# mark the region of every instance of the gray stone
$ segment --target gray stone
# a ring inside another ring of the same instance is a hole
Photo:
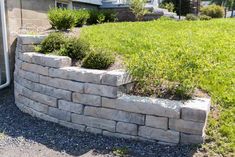
[[[16,69],[21,69],[22,67],[22,63],[24,62],[18,59],[16,59],[15,62],[15,69],[18,68]]]
[[[189,134],[181,133],[180,143],[181,142],[183,144],[202,144],[204,142],[205,136],[206,135],[197,135]]]
[[[48,67],[44,67],[40,65],[32,64],[24,62],[22,64],[22,69],[26,71],[33,72],[43,75],[48,75]]]
[[[88,94],[92,94],[106,97],[112,98],[116,98],[121,95],[121,92],[119,92],[117,87],[103,85],[99,85],[95,84],[85,83],[85,85],[84,92]]]
[[[49,107],[48,115],[49,114],[51,116],[60,120],[66,121],[70,121],[71,119],[71,113],[66,111],[61,110],[57,108]]]
[[[71,59],[69,57],[63,56],[46,55],[45,54],[33,53],[32,58],[32,63],[42,65],[42,66],[58,68],[62,67],[71,66]]]
[[[183,120],[181,119],[169,119],[169,127],[170,129],[185,133],[201,135],[204,133],[205,125],[206,127],[205,123],[196,122]]]
[[[89,132],[95,134],[102,134],[102,129],[93,128],[91,127],[87,127],[86,130],[86,132]]]
[[[123,70],[112,70],[114,71],[109,71],[103,75],[102,80],[102,84],[106,85],[117,86],[123,85],[131,82],[131,77],[128,73]]]
[[[86,106],[84,112],[84,114],[90,116],[100,118],[108,119],[112,120],[125,122],[138,124],[143,125],[144,125],[144,115],[133,113],[123,111],[115,110],[111,109],[103,108],[92,107]]]
[[[69,122],[59,120],[59,124],[66,127],[78,130],[84,132],[85,130],[85,126],[84,125],[80,125]]]
[[[185,120],[189,120],[199,122],[205,122],[207,118],[208,114],[210,110],[210,99],[208,98],[195,98],[197,99],[186,101],[182,107],[181,112],[181,118]]]
[[[145,97],[131,96],[125,95],[115,100],[107,98],[102,97],[102,106],[105,107],[110,108],[127,111],[130,112],[146,114],[159,116],[176,118],[180,118],[180,106],[183,104],[179,101],[176,101],[164,99],[157,99]]]
[[[82,82],[86,82],[100,84],[102,75],[107,71],[100,70],[86,69],[85,69],[77,67],[66,67],[58,69],[53,69],[53,68],[49,70],[49,76],[54,77],[65,79],[77,81]]]
[[[35,35],[37,36],[31,35],[19,35],[18,38],[18,43],[25,45],[32,44],[32,45],[35,44],[40,44],[42,40],[47,36],[43,35]]]
[[[83,125],[100,129],[109,130],[107,131],[115,132],[115,130],[116,122],[114,121],[103,119],[97,118],[81,115],[76,114],[72,114],[72,122]]]
[[[142,137],[145,137],[146,138],[158,140],[171,143],[179,143],[179,139],[180,135],[179,132],[177,132],[169,130],[165,131],[167,130],[157,129],[153,128],[144,126],[140,126],[139,129],[138,135]]]
[[[30,45],[22,45],[20,51],[23,52],[35,52],[35,49],[36,45],[28,44]]]
[[[103,135],[106,136],[119,138],[126,139],[131,139],[138,140],[141,139],[137,136],[127,135],[124,134],[111,132],[107,131],[103,131]]]
[[[148,126],[161,129],[168,130],[168,118],[164,117],[159,117],[146,115],[146,121],[145,125]]]
[[[19,53],[19,59],[25,62],[32,63],[32,56],[38,53],[30,52],[32,53]]]
[[[124,134],[133,135],[137,135],[137,125],[135,124],[121,122],[117,122],[116,131],[117,132]]]
[[[75,102],[81,104],[89,105],[94,106],[101,106],[101,97],[99,96],[86,94],[74,93],[72,95],[73,102]]]
[[[75,113],[80,114],[82,114],[83,110],[83,105],[75,103],[62,100],[60,100],[59,99],[58,104],[59,109],[66,111]]]
[[[34,82],[39,82],[39,74],[37,74],[35,73],[22,70],[19,70],[18,74],[20,75],[18,76],[22,76],[21,77]]]
[[[56,78],[52,78],[40,75],[40,83],[50,86],[61,89],[63,89],[71,91],[83,93],[84,84],[79,82],[77,82],[66,80]]]

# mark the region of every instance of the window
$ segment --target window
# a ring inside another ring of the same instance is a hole
[[[56,7],[58,8],[62,8],[67,9],[68,7],[68,3],[62,2],[56,2]]]

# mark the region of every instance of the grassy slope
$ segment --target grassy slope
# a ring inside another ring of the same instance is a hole
[[[170,21],[161,21],[130,23],[112,23],[82,28],[81,37],[95,47],[109,49],[126,57],[128,66],[134,75],[139,75],[144,79],[162,79],[178,81],[186,85],[199,87],[207,91],[211,96],[213,100],[213,107],[207,131],[208,137],[207,144],[203,146],[212,152],[218,153],[226,155],[234,153],[235,143],[235,54],[235,19],[230,19],[224,20],[201,21],[190,22],[186,21],[182,22]]]

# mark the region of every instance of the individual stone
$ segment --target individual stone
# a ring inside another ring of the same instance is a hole
[[[40,83],[43,84],[57,88],[62,89],[63,89],[76,92],[83,93],[84,84],[79,82],[77,82],[66,80],[56,78],[52,78],[40,75]]]
[[[73,102],[81,104],[89,105],[94,106],[101,106],[101,97],[99,96],[86,94],[74,93],[72,95]]]
[[[106,97],[112,98],[116,98],[120,96],[121,94],[121,92],[119,92],[117,87],[103,85],[99,85],[95,84],[85,83],[84,92],[88,94],[92,94]]]
[[[42,66],[58,68],[62,67],[71,66],[71,58],[64,56],[47,55],[38,53],[33,53],[32,58],[32,63],[42,65]]]
[[[83,110],[83,105],[75,103],[62,100],[60,100],[59,99],[58,104],[59,109],[66,111],[75,113],[80,114],[82,114]]]
[[[127,135],[124,134],[111,132],[107,131],[103,131],[103,135],[106,136],[119,138],[126,139],[131,139],[138,140],[141,139],[137,136]]]
[[[86,132],[89,132],[95,134],[102,134],[102,129],[93,128],[91,127],[87,127],[86,130]]]
[[[22,45],[20,50],[22,51],[20,52],[34,52],[35,50],[36,45],[29,44],[27,45]]]
[[[140,126],[139,129],[138,135],[142,137],[146,137],[145,138],[158,140],[171,143],[179,143],[179,139],[180,135],[179,132],[177,132],[169,130],[165,131],[167,130],[157,129],[153,128],[144,126]]]
[[[49,114],[51,116],[60,120],[66,121],[70,121],[71,119],[71,113],[66,111],[61,110],[57,108],[49,107],[48,115]]]
[[[83,82],[93,83],[100,84],[102,76],[106,71],[101,70],[85,69],[77,67],[63,67],[65,68],[56,69],[52,69],[54,68],[49,69],[49,76],[54,77],[65,79],[72,80],[76,81]]]
[[[84,125],[80,125],[69,122],[59,120],[59,124],[66,127],[78,130],[84,132],[85,130],[85,126]]]
[[[181,133],[180,143],[181,142],[183,144],[202,144],[204,142],[205,136],[206,135],[197,135],[189,134]]]
[[[34,82],[39,82],[39,74],[35,73],[22,70],[19,70],[19,73],[18,73],[21,77]]]
[[[195,98],[197,99],[186,101],[182,107],[181,112],[181,118],[185,120],[189,120],[197,122],[205,122],[207,118],[208,114],[210,110],[210,99],[208,98]]]
[[[109,130],[107,131],[115,132],[115,130],[116,122],[114,121],[103,119],[97,118],[81,115],[76,114],[72,114],[72,122],[83,125],[100,129]]]
[[[205,123],[196,122],[183,120],[181,119],[169,119],[169,128],[173,130],[185,133],[201,135],[204,133],[205,125]]]
[[[131,82],[131,77],[128,73],[123,70],[112,70],[114,71],[109,71],[103,75],[102,80],[102,84],[106,85],[117,86],[123,85]]]
[[[19,59],[25,62],[32,63],[32,59],[33,55],[38,54],[33,52],[31,53],[19,53]]]
[[[176,101],[164,99],[158,99],[145,97],[133,96],[125,95],[115,100],[107,98],[102,97],[102,106],[105,107],[110,108],[127,111],[130,112],[145,114],[154,115],[158,116],[176,118],[180,118],[180,106],[183,104],[179,101]]]
[[[107,119],[112,120],[125,122],[138,124],[143,125],[144,125],[144,115],[133,113],[122,111],[110,109],[105,108],[101,108],[86,106],[84,111],[84,115],[86,115],[94,117]]]
[[[124,134],[133,135],[137,135],[137,125],[135,124],[121,122],[117,122],[116,131],[117,132]]]
[[[56,118],[49,116],[49,115],[38,112],[34,112],[34,116],[38,118],[43,120],[48,121],[55,123],[58,123],[59,120]]]
[[[22,69],[26,71],[38,73],[36,74],[47,75],[48,75],[48,67],[44,67],[40,65],[32,64],[24,62],[22,64]]]
[[[32,44],[30,45],[36,44],[40,44],[42,40],[47,36],[43,35],[35,35],[37,36],[31,35],[19,35],[18,38],[18,43],[21,44],[25,45]]]
[[[22,67],[22,63],[24,62],[18,59],[16,59],[15,62],[15,69],[18,68],[16,69],[21,69]]]
[[[168,128],[168,118],[164,117],[159,117],[146,115],[146,121],[145,125],[151,127],[162,129],[167,130]]]

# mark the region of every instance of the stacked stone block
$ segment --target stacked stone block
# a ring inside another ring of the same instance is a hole
[[[22,111],[39,118],[82,131],[109,136],[139,140],[144,140],[155,141],[161,143],[171,143],[175,144],[182,143],[202,143],[204,139],[204,132],[210,105],[210,99],[206,98],[197,98],[186,102],[163,99],[159,99],[126,95],[122,92],[124,87],[131,83],[131,78],[125,71],[119,70],[109,71],[85,69],[71,66],[71,60],[69,57],[45,55],[33,52],[33,46],[39,44],[44,36],[25,36],[18,36],[16,55],[15,73],[15,103]]]

